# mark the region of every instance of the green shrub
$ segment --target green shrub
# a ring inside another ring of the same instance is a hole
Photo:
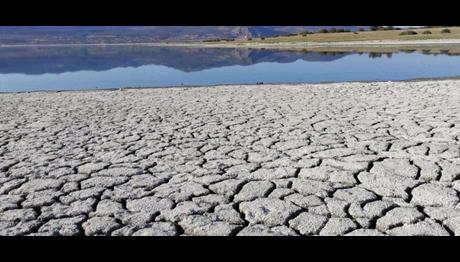
[[[321,29],[317,32],[320,33],[328,33],[330,32],[326,29]]]
[[[450,33],[452,32],[448,29],[445,29],[441,30],[441,33]]]
[[[203,40],[203,42],[218,42],[222,40],[220,39],[205,39],[207,40]]]
[[[370,30],[373,31],[377,31],[379,28],[379,26],[370,26]]]
[[[433,33],[429,30],[426,30],[421,33],[423,34],[431,34]]]
[[[419,34],[415,31],[405,31],[403,32],[402,32],[398,35],[415,35]]]

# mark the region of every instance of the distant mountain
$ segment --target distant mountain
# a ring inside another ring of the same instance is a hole
[[[268,37],[298,33],[305,31],[317,31],[324,28],[331,28],[334,26],[0,26],[0,44],[46,44],[69,43],[116,43],[125,42],[165,42],[163,41],[177,42],[196,41],[214,39],[237,39],[257,37]],[[335,28],[342,28],[354,31],[358,30],[359,26],[338,26]]]

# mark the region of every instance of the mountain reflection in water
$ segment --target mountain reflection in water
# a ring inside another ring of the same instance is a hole
[[[238,65],[251,65],[264,62],[289,63],[299,60],[310,61],[333,61],[341,58],[351,53],[337,52],[319,52],[287,51],[260,49],[200,48],[162,47],[130,46],[82,46],[78,47],[28,47],[0,48],[0,73],[42,74],[49,73],[57,73],[81,71],[102,71],[122,67],[139,67],[145,65],[162,65],[185,72],[194,72],[219,67]]]
[[[356,81],[383,81],[404,80],[418,78],[449,77],[460,75],[460,56],[456,56],[447,50],[438,50],[432,54],[431,50],[413,49],[380,52],[372,50],[367,52],[353,51],[272,50],[266,49],[234,48],[204,48],[160,47],[133,45],[121,46],[70,46],[0,47],[0,92],[7,92],[41,90],[72,90],[104,88],[181,86],[232,84],[279,83],[310,83]]]

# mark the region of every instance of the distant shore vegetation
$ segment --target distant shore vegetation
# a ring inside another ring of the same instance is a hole
[[[234,39],[235,44],[242,44],[246,42],[257,43],[278,43],[301,42],[331,42],[354,41],[394,40],[417,40],[440,39],[460,39],[460,27],[428,26],[409,28],[402,28],[394,26],[371,26],[367,27],[360,27],[352,31],[352,30],[337,27],[327,28],[323,28],[316,31],[304,31],[294,34],[290,34],[278,36],[250,37],[243,39]],[[228,42],[228,39],[210,39],[203,42],[211,42],[215,43],[222,42]]]

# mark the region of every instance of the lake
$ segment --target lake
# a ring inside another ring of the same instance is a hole
[[[131,87],[148,87],[231,84],[280,83],[308,83],[358,81],[390,81],[423,78],[449,77],[460,76],[460,56],[446,53],[434,54],[411,51],[388,53],[381,53],[290,51],[255,49],[160,47],[136,46],[66,46],[61,47],[0,47],[0,92],[34,91],[41,90],[74,90]]]

